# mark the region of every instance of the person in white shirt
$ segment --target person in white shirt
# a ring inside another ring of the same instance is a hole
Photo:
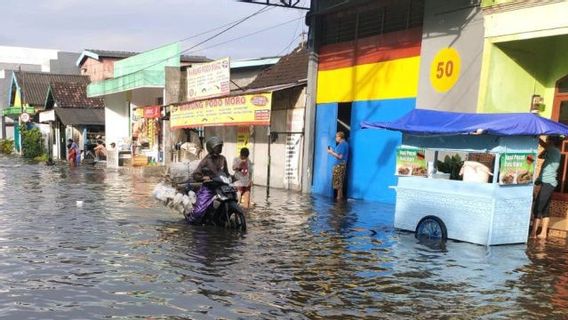
[[[239,193],[239,202],[244,208],[249,208],[251,204],[250,199],[250,195],[252,183],[252,163],[249,158],[250,153],[248,148],[242,148],[240,151],[240,156],[235,158],[234,157],[232,168],[235,172],[234,174],[235,180],[234,184],[237,189]]]

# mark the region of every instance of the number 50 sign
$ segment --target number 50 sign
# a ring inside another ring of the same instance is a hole
[[[439,92],[446,92],[454,86],[459,77],[461,65],[461,60],[458,51],[453,48],[444,48],[437,53],[432,62],[430,70],[430,81],[434,89]]]

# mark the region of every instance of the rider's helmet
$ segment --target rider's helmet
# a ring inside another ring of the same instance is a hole
[[[208,152],[208,153],[213,154],[214,152],[215,147],[219,146],[223,146],[223,141],[218,137],[214,136],[210,138],[209,138],[206,143],[206,148]]]

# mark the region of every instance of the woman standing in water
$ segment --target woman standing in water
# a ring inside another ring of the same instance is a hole
[[[77,158],[79,151],[78,145],[71,139],[68,139],[67,149],[68,149],[67,155],[67,159],[70,166],[77,166]]]

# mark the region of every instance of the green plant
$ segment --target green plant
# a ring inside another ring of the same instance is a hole
[[[33,158],[34,161],[41,162],[47,162],[48,158],[48,155],[47,154],[43,154],[38,156],[37,156]]]
[[[438,160],[437,163],[437,167],[438,171],[445,173],[450,173],[450,180],[460,180],[462,179],[459,174],[460,170],[463,165],[463,161],[459,155],[460,154],[456,154],[451,156],[446,155],[443,162]]]
[[[0,153],[5,154],[10,154],[13,152],[14,146],[14,141],[9,139],[0,139]]]
[[[25,125],[21,127],[22,145],[22,151],[25,158],[33,159],[44,154],[42,134],[39,128],[27,128]]]

